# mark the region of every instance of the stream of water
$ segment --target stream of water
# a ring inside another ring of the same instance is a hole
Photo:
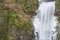
[[[55,12],[55,1],[51,1],[53,2],[45,2],[39,3],[39,7],[38,10],[36,10],[37,15],[33,17],[33,23],[34,29],[35,39],[33,40],[56,40],[56,33],[57,35],[56,31],[56,27],[57,23],[55,19],[57,18],[54,16]]]

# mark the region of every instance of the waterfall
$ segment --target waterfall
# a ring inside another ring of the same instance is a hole
[[[34,31],[35,39],[33,40],[56,40],[56,33],[57,35],[56,28],[57,22],[56,21],[56,17],[54,16],[55,12],[55,1],[50,2],[52,1],[48,2],[45,2],[39,3],[39,7],[37,11],[36,9],[37,16],[36,14],[33,18],[33,21]]]

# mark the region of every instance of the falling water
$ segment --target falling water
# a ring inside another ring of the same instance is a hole
[[[33,23],[34,29],[35,39],[33,40],[56,40],[56,33],[57,35],[56,31],[56,27],[57,23],[55,19],[57,18],[54,16],[55,10],[55,1],[51,1],[53,2],[45,2],[39,3],[39,7],[37,11],[36,10],[37,15],[35,16],[34,16],[33,20],[34,18]]]

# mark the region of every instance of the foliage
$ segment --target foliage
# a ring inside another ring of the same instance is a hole
[[[31,40],[32,38],[31,38],[31,35],[32,35],[31,33],[32,33],[31,27],[32,28],[32,25],[30,21],[29,22],[24,20],[23,20],[23,18],[19,17],[17,14],[19,14],[13,10],[12,10],[8,7],[4,5],[0,5],[0,40],[15,40],[15,37],[18,37],[17,39],[19,39],[19,38],[21,34],[23,34],[24,38],[27,37],[28,39],[25,40]],[[23,12],[25,12],[27,14],[27,13],[30,14],[33,13],[35,11],[35,9],[37,9],[37,0],[7,0],[7,1],[11,1],[11,2],[9,2],[9,4],[13,2],[13,4],[20,4],[23,10]],[[0,0],[0,3],[3,2],[4,0]],[[19,36],[15,36],[17,32],[17,35],[19,35]],[[21,32],[21,31],[23,31]],[[24,32],[22,33],[22,32]],[[6,0],[5,0],[6,1]],[[5,2],[4,2],[5,3]],[[6,2],[7,3],[7,2]],[[19,34],[20,34],[20,35]],[[30,39],[29,38],[30,38]]]
[[[4,2],[4,0],[0,0],[0,3]]]
[[[20,5],[21,5],[24,12],[28,14],[30,13],[30,14],[36,10],[38,5],[37,6],[38,1],[36,0],[14,0],[17,2],[15,3],[20,3]]]
[[[27,32],[31,30],[31,26],[32,26],[30,22],[27,22],[22,19],[24,18],[19,18],[17,14],[14,10],[11,10],[7,7],[0,6],[0,40],[13,40],[13,38],[10,38],[10,36],[13,37],[12,33],[13,35],[13,32],[12,32],[15,27],[16,27],[17,32],[19,30],[22,29],[26,31]],[[13,27],[14,27],[14,28],[13,29]],[[17,30],[17,29],[18,29],[18,30]]]
[[[9,11],[9,25],[12,25],[10,26],[14,25],[18,28],[19,28],[23,27],[25,30],[29,30],[29,26],[30,28],[31,26],[30,22],[26,22],[21,18],[19,18],[16,12],[12,10],[13,11]]]
[[[23,19],[18,17],[17,13],[13,10],[9,10],[11,11],[8,11],[9,15],[8,18],[9,16],[9,22],[8,26],[9,24],[8,29],[7,40],[13,40],[15,38],[11,38],[9,37],[13,37],[13,32],[11,31],[15,31],[12,29],[16,28],[17,31],[22,30],[23,28],[24,32],[28,33],[26,32],[31,31],[31,27],[32,27],[31,23],[29,22],[24,21]]]
[[[57,40],[60,40],[60,30],[59,32],[60,28],[60,25],[59,27],[60,23],[60,0],[56,0],[56,16],[59,18],[57,20],[59,21],[59,25],[56,26],[58,26],[57,31],[58,32],[57,35]]]
[[[2,6],[0,4],[0,40],[5,40],[6,39],[7,31],[7,25],[8,27],[7,22],[7,13],[4,12],[6,11],[4,11]]]
[[[37,0],[27,0],[23,1],[23,0],[21,2],[21,4],[23,8],[24,12],[28,13],[32,13],[31,12],[36,10],[37,6]],[[34,8],[34,6],[35,6],[35,7]]]

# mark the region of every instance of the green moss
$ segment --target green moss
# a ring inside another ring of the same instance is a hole
[[[19,18],[16,12],[12,11],[10,11],[9,14],[9,25],[13,26],[14,25],[18,28],[20,29],[22,27],[26,30],[31,29],[28,27],[32,27],[31,26],[30,22],[26,22],[21,18]]]

